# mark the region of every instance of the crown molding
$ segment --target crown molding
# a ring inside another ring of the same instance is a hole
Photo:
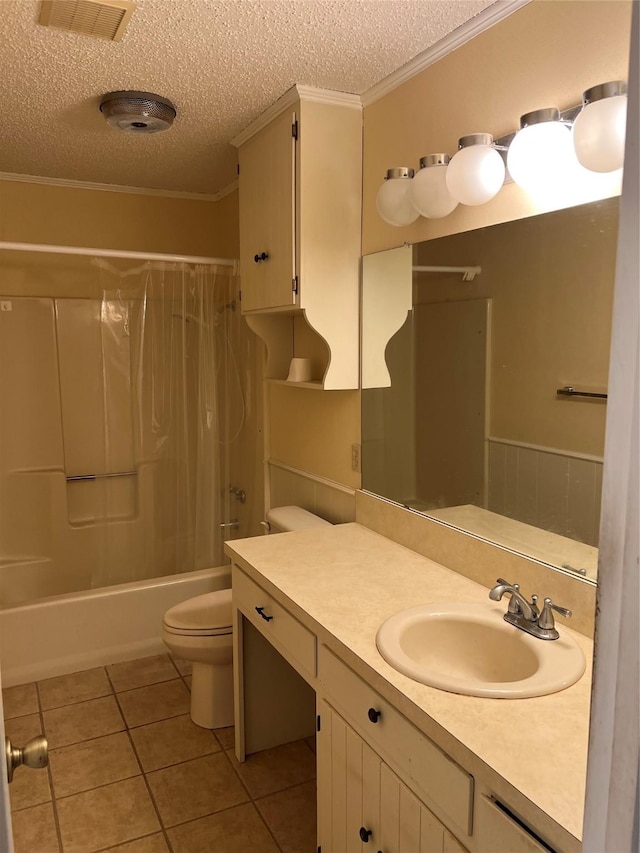
[[[532,0],[498,0],[494,4],[483,11],[448,35],[363,93],[361,97],[362,103],[365,107],[380,99],[456,49],[526,5]]]
[[[5,172],[0,172],[0,180],[60,187],[117,193],[195,200],[209,202],[218,201],[238,189],[238,178],[214,194],[210,194],[158,189],[153,188],[135,187],[80,181],[69,179],[29,175]]]
[[[307,86],[296,84],[295,88],[299,94],[300,100],[347,107],[362,111],[362,101],[360,95],[356,94]]]
[[[300,101],[313,102],[362,110],[362,103],[360,95],[295,84],[235,137],[231,139],[231,143],[234,147],[238,148],[266,126],[286,109],[292,107]]]

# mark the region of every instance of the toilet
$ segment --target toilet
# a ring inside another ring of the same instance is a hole
[[[222,589],[186,600],[168,609],[163,617],[162,640],[174,656],[193,662],[190,712],[193,722],[205,728],[218,728],[232,726],[234,721],[232,647],[232,589]],[[274,507],[267,512],[265,527],[270,534],[331,525],[327,521],[297,506]]]

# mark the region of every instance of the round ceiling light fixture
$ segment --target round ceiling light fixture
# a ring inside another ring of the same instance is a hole
[[[592,171],[602,173],[610,172],[622,168],[624,157],[627,103],[627,84],[619,79],[592,87],[583,93],[583,108],[576,118],[573,125],[573,137],[576,153],[581,165]]]
[[[419,215],[418,211],[413,205],[409,193],[414,175],[414,169],[407,167],[395,167],[387,170],[383,184],[379,188],[376,199],[377,211],[381,218],[389,224],[396,226],[406,226],[415,221]]]
[[[493,136],[488,133],[473,133],[460,138],[458,142],[459,149],[451,159],[446,172],[446,185],[451,196],[462,204],[472,206],[483,204],[494,198],[502,187],[505,179],[505,166],[502,157],[493,144]]]
[[[521,128],[516,134],[508,149],[507,166],[513,181],[526,191],[532,193],[548,192],[558,186],[565,186],[578,164],[572,141],[570,126],[561,120],[559,110],[553,107],[536,110],[520,117]]]
[[[447,168],[451,158],[447,154],[441,153],[426,155],[420,159],[420,169],[411,182],[410,196],[414,206],[423,217],[430,218],[442,218],[451,213],[458,205],[458,201],[450,193],[446,184],[446,178]]]
[[[100,103],[100,110],[110,125],[115,128],[127,133],[152,134],[167,130],[171,127],[177,114],[175,107],[168,99],[152,93],[137,91],[118,91],[105,94]]]

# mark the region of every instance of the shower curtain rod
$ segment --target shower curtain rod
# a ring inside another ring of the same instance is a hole
[[[25,251],[47,253],[132,259],[181,263],[217,265],[233,267],[235,272],[238,261],[234,259],[184,255],[176,255],[157,253],[153,253],[67,246],[59,246],[18,242],[0,241],[0,250]]]

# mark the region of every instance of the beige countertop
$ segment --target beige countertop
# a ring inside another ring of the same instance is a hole
[[[587,660],[587,673],[573,686],[555,694],[527,699],[507,700],[470,697],[434,689],[406,677],[387,664],[376,649],[375,638],[379,626],[391,615],[418,604],[450,601],[489,602],[488,589],[355,523],[233,541],[225,546],[232,559],[286,605],[380,693],[470,772],[486,769],[519,793],[520,808],[532,803],[541,832],[554,825],[540,826],[540,818],[545,816],[576,839],[581,839],[586,772],[591,680],[592,641],[563,627],[581,646]],[[496,604],[496,616],[501,616],[506,607]]]

